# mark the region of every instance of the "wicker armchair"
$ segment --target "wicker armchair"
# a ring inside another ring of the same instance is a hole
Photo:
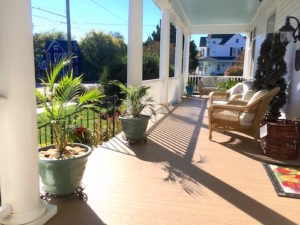
[[[252,89],[252,83],[250,82],[241,82],[239,83],[238,83],[230,89],[225,92],[215,91],[210,93],[209,96],[209,105],[215,104],[225,104],[232,100],[234,100],[241,99],[244,93],[245,95],[247,91]]]
[[[260,124],[263,119],[264,115],[268,109],[270,103],[275,95],[279,92],[280,88],[278,87],[263,94],[251,103],[251,101],[247,104],[244,102],[239,102],[239,100],[235,100],[224,105],[213,104],[209,106],[209,139],[212,140],[212,131],[236,131],[244,133],[253,137],[258,140],[259,136],[259,132]],[[242,119],[246,114],[252,117],[250,121],[243,121]]]

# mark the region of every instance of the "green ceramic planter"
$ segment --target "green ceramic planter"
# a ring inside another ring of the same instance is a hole
[[[151,117],[143,115],[137,118],[136,118],[124,116],[120,116],[120,118],[123,130],[127,140],[132,141],[137,141],[141,140],[145,138],[145,133],[147,128],[148,122],[150,118]]]
[[[81,183],[82,179],[85,169],[88,158],[92,151],[90,147],[82,144],[75,144],[73,145],[78,146],[88,149],[86,154],[73,159],[61,160],[39,159],[39,172],[46,192],[52,195],[57,195],[55,196],[70,194],[77,190]],[[52,144],[51,146],[47,146],[39,149],[39,151],[47,150],[51,148],[55,148]]]

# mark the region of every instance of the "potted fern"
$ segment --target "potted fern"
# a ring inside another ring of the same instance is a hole
[[[75,137],[74,129],[76,124],[75,118],[71,121],[65,116],[80,111],[86,107],[92,107],[101,102],[103,95],[98,89],[93,89],[82,93],[81,88],[82,76],[78,77],[73,77],[73,71],[69,74],[60,77],[60,72],[72,59],[68,59],[63,59],[53,67],[50,66],[50,71],[47,75],[47,78],[41,80],[45,87],[42,94],[37,88],[36,93],[38,100],[42,103],[44,110],[44,123],[51,123],[53,130],[53,135],[54,145],[46,146],[39,149],[39,165],[40,175],[46,192],[53,195],[63,195],[71,193],[77,190],[81,183],[88,157],[91,153],[91,148],[86,145],[74,143]]]
[[[125,97],[122,101],[122,106],[127,110],[127,114],[120,116],[120,120],[122,125],[123,131],[127,140],[132,141],[137,141],[145,139],[145,134],[149,120],[151,115],[155,114],[154,107],[154,102],[153,98],[148,95],[148,90],[151,88],[143,85],[139,86],[132,86],[126,87],[123,83],[114,81],[114,84],[118,86],[121,90]],[[149,109],[150,116],[142,113]]]

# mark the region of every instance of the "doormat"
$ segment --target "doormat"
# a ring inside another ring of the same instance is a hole
[[[263,163],[263,165],[278,195],[278,196],[282,197],[299,198],[300,200],[300,168],[294,167],[279,166],[270,164]]]

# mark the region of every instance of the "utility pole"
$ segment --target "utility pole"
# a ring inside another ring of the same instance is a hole
[[[69,58],[72,54],[72,47],[71,34],[71,30],[70,13],[70,5],[69,0],[66,0],[66,11],[67,17],[66,15],[67,21],[67,30],[68,46],[68,56]],[[72,67],[72,61],[71,59],[69,66],[69,74],[71,73]]]

